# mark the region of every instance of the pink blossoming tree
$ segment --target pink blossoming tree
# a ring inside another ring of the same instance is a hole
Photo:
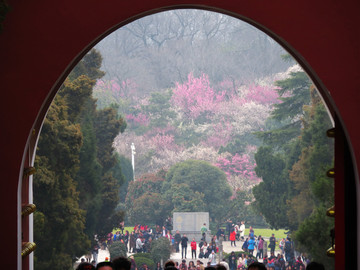
[[[136,167],[141,173],[154,172],[162,168],[169,168],[176,163],[190,159],[205,160],[214,164],[226,173],[228,181],[234,190],[240,189],[246,190],[261,180],[256,177],[254,169],[256,165],[253,158],[256,149],[256,145],[248,146],[245,153],[232,155],[228,153],[218,154],[220,147],[225,146],[238,136],[245,136],[255,131],[264,129],[265,121],[268,117],[272,108],[272,104],[279,102],[275,86],[259,85],[241,86],[234,80],[225,80],[212,87],[208,76],[204,74],[197,78],[191,72],[184,84],[177,83],[173,90],[169,105],[165,105],[166,110],[174,112],[176,116],[168,119],[167,127],[150,124],[154,118],[153,111],[159,112],[149,101],[149,97],[137,98],[129,102],[133,112],[126,114],[128,125],[127,130],[115,140],[114,145],[118,152],[130,158],[129,146],[133,141],[136,146]],[[123,101],[127,98],[123,90],[133,87],[136,92],[136,85],[129,82],[119,83],[113,81],[107,86],[111,91],[112,95],[118,95]],[[144,127],[141,133],[134,131],[139,127]],[[183,145],[185,135],[187,135],[187,146]],[[99,83],[104,89],[104,83]],[[143,110],[146,106],[149,110]]]
[[[203,74],[200,78],[195,78],[191,72],[188,76],[188,80],[186,83],[182,84],[177,83],[175,89],[173,90],[174,94],[172,100],[174,106],[178,107],[179,111],[185,115],[183,116],[193,121],[203,113],[216,113],[218,105],[224,99],[225,92],[217,93],[210,85],[209,79],[207,75]]]

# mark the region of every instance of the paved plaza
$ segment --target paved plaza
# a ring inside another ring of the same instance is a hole
[[[241,247],[243,243],[242,241],[236,241],[236,247],[232,246],[231,245],[230,241],[223,241],[223,252],[227,253],[231,253],[233,251],[242,251]],[[98,262],[106,261],[104,260],[107,258],[111,258],[107,249],[105,250],[100,249],[99,251],[98,258]],[[182,259],[181,254],[181,244],[180,246],[180,251],[179,253],[175,253],[175,252],[171,254],[171,259],[177,262],[181,263]],[[190,243],[187,248],[187,252],[186,257],[187,265],[190,261],[194,260],[195,263],[198,258],[194,259],[191,258],[191,250]],[[207,258],[202,258],[204,259],[200,259],[204,264],[205,265],[207,264],[208,260]],[[80,263],[82,256],[77,262],[77,264]],[[197,248],[197,257],[199,253],[199,248]],[[279,251],[280,250],[275,250],[276,255]],[[268,248],[268,255],[270,255],[269,250]],[[128,252],[128,256],[132,255]],[[254,254],[257,251],[255,250]],[[216,255],[219,256],[219,254]],[[216,258],[219,259],[219,257]],[[263,260],[258,260],[261,261]]]
[[[230,241],[224,241],[222,242],[223,246],[223,252],[226,253],[230,253],[233,251],[242,251],[242,247],[243,243],[242,241],[236,241],[236,247],[232,246]],[[173,253],[172,252],[171,259],[180,263],[181,263],[182,259],[181,254],[181,244],[180,247],[180,252],[178,253]],[[190,245],[188,245],[186,258],[187,264],[194,259],[191,258],[191,250]],[[205,266],[208,261],[207,257],[202,259],[200,259],[204,264]],[[219,260],[219,253],[217,253],[217,260]],[[199,253],[199,247],[197,250],[197,256]],[[270,255],[269,250],[268,248],[268,255]],[[256,252],[256,250],[255,249],[254,256]],[[277,254],[278,251],[274,252]],[[199,258],[196,258],[195,261]],[[261,261],[263,260],[258,260]]]

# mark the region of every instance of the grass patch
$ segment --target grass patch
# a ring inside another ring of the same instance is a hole
[[[288,231],[286,230],[281,229],[279,230],[263,229],[253,228],[254,230],[255,235],[257,236],[261,235],[263,237],[271,237],[273,233],[274,235],[277,240],[281,238],[286,238],[287,235],[284,232]],[[245,236],[249,235],[249,228],[246,228],[245,232]]]
[[[124,227],[124,235],[127,229],[127,232],[128,230],[130,234],[132,232],[134,227]],[[114,234],[118,231],[120,231],[121,234],[121,230],[118,228],[114,228],[112,232]]]
[[[261,228],[254,228],[254,231],[256,236],[260,235],[267,238],[269,237],[273,234],[275,235],[276,239],[285,238],[286,238],[287,235],[284,232],[288,231],[283,229],[278,230],[274,230]],[[128,230],[130,234],[133,230],[133,226],[124,228],[124,233]],[[118,231],[122,232],[121,231],[121,230],[117,228],[114,228],[112,232],[114,234]],[[249,235],[249,228],[246,228],[245,232],[245,236]]]

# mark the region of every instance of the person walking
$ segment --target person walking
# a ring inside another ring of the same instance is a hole
[[[143,247],[144,243],[142,241],[140,237],[140,234],[136,240],[136,253],[141,253],[143,251]]]
[[[229,266],[230,270],[236,270],[237,268],[237,262],[236,258],[237,259],[234,251],[232,251],[229,258]]]
[[[174,236],[175,250],[178,254],[179,251],[179,247],[181,240],[181,236],[178,230],[177,230]]]
[[[254,237],[250,237],[249,241],[248,242],[248,251],[252,256],[253,254],[254,249],[255,245],[255,242]]]
[[[232,227],[231,230],[230,234],[229,239],[231,242],[231,246],[235,245],[233,246],[236,247],[236,241],[235,243],[236,237],[236,233],[234,227]]]
[[[285,239],[286,238],[282,238],[279,243],[279,247],[281,251],[282,256],[284,253]]]
[[[227,237],[229,238],[227,238],[229,241],[232,226],[232,222],[229,218],[226,222],[226,229]]]
[[[97,263],[98,260],[99,246],[97,243],[93,246],[92,252],[92,256],[94,261]]]
[[[162,237],[166,237],[168,231],[165,227],[164,225],[162,228],[162,234],[161,232]]]
[[[185,233],[181,239],[182,255],[182,260],[184,257],[185,254],[185,258],[186,260],[187,249],[187,245],[189,240],[186,235]]]
[[[263,257],[263,253],[264,241],[262,237],[260,235],[258,238],[257,251],[256,258],[262,259]]]
[[[248,242],[249,238],[247,238],[244,242],[242,246],[242,250],[245,252],[248,252]]]
[[[209,262],[211,266],[215,266],[217,264],[216,261],[216,255],[214,250],[212,250],[211,254],[209,256]]]
[[[251,225],[249,228],[249,236],[250,238],[255,236],[254,230]]]
[[[240,237],[242,241],[244,241],[245,229],[245,223],[246,222],[242,221],[240,227],[239,231],[240,229]]]
[[[191,244],[190,243],[191,249],[192,259],[196,259],[196,254],[197,244],[195,240],[195,238],[193,238]]]
[[[209,254],[207,253],[208,245],[206,241],[205,241],[200,249],[201,249],[202,254],[204,258],[208,258]]]
[[[285,258],[287,262],[293,261],[292,260],[294,256],[293,247],[290,237],[287,237],[285,241],[284,249],[285,253]]]
[[[235,223],[234,229],[236,234],[236,240],[238,240],[239,242],[240,238],[240,227],[238,223]]]
[[[129,232],[127,229],[124,235],[123,234],[123,239],[126,249],[127,253],[129,250],[128,248],[129,244]]]
[[[205,241],[206,241],[206,233],[208,230],[206,226],[206,223],[204,223],[202,227],[201,226],[200,231],[202,236],[202,240]]]
[[[133,252],[131,253],[135,253],[136,245],[136,238],[134,232],[135,231],[132,231],[129,238],[129,249],[130,253]]]
[[[271,248],[270,253],[275,253],[276,239],[274,236],[274,235],[273,233],[269,240],[270,243],[269,244],[270,250]]]

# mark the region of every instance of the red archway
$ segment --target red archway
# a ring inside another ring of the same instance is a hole
[[[21,218],[21,204],[28,201],[27,177],[23,178],[23,169],[31,165],[33,150],[42,121],[49,105],[58,88],[71,69],[92,46],[103,37],[118,27],[130,21],[151,13],[174,8],[202,8],[226,13],[242,19],[253,24],[270,35],[287,49],[298,61],[313,79],[336,119],[336,175],[336,268],[345,268],[345,262],[354,267],[359,267],[348,247],[349,243],[354,241],[354,235],[358,235],[346,209],[350,206],[356,208],[356,202],[347,198],[345,192],[358,182],[358,173],[356,168],[360,166],[360,141],[357,137],[358,130],[357,119],[360,109],[357,105],[360,100],[360,77],[358,65],[360,61],[360,35],[358,14],[360,13],[360,3],[355,0],[347,0],[340,2],[323,0],[311,2],[305,1],[201,0],[184,1],[180,0],[128,1],[111,0],[107,1],[64,0],[60,1],[8,1],[10,8],[0,38],[0,78],[2,121],[1,143],[2,157],[2,173],[1,204],[4,217],[2,225],[3,237],[2,254],[6,254],[5,267],[21,269],[28,267],[27,258],[21,259],[21,242],[28,239],[27,218]],[[351,158],[354,162],[352,168]]]

